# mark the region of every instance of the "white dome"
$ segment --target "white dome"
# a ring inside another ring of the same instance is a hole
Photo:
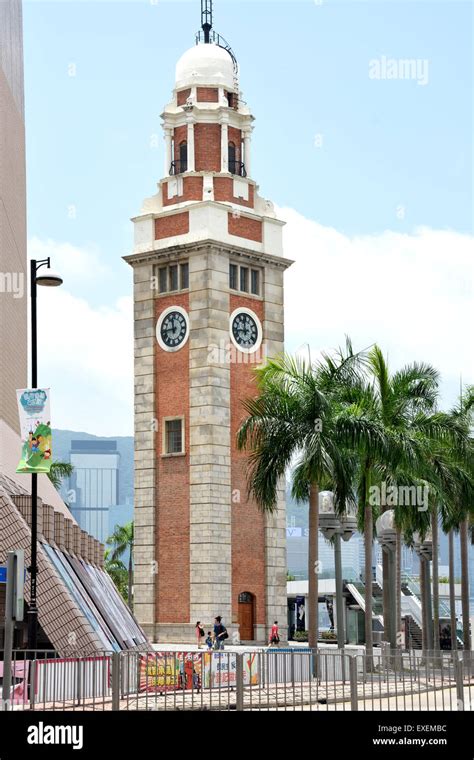
[[[222,48],[212,43],[200,43],[185,52],[176,64],[176,88],[199,85],[212,85],[225,87],[232,91],[234,87],[234,75],[233,62],[228,52]]]

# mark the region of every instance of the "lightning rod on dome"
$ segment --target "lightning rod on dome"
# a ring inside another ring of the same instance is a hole
[[[202,29],[204,33],[204,43],[210,43],[210,34],[213,24],[213,4],[212,0],[201,0],[201,11]]]

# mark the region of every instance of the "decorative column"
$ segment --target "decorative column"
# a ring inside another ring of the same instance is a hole
[[[228,173],[229,170],[228,165],[228,117],[227,113],[223,113],[221,119],[221,169],[222,173]]]
[[[169,176],[172,159],[172,129],[168,127],[165,127],[164,130],[165,148],[164,169],[164,177]]]
[[[195,152],[194,131],[194,127],[193,116],[189,113],[187,116],[187,130],[188,158],[188,171],[195,172]]]
[[[247,176],[251,176],[251,130],[244,130],[244,160]]]

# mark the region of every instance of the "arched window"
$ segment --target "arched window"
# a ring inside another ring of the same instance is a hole
[[[188,161],[188,150],[187,141],[182,141],[179,146],[179,165],[180,173],[187,171]]]
[[[236,146],[234,142],[230,142],[228,146],[228,164],[229,172],[233,174],[237,174],[236,167],[237,169],[236,160],[237,157],[236,152]]]

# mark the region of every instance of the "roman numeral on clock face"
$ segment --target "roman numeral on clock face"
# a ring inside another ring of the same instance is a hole
[[[175,350],[181,346],[185,341],[188,335],[188,325],[186,317],[181,311],[175,310],[170,310],[162,319],[159,329],[159,336],[163,347]]]
[[[245,312],[241,312],[236,314],[232,322],[231,329],[233,338],[238,346],[244,349],[251,349],[256,345],[258,338],[259,332],[256,320],[252,315]]]

